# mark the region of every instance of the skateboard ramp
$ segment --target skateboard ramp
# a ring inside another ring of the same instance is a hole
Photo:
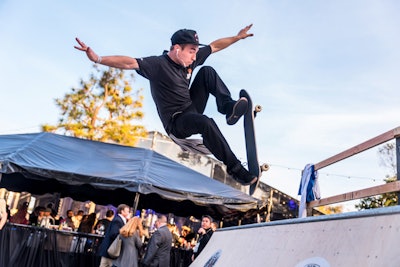
[[[396,267],[400,266],[400,251],[398,247],[400,235],[400,206],[391,207],[348,213],[287,220],[219,229],[213,235],[206,247],[190,267],[210,266],[221,267],[242,267],[246,266],[259,267],[263,266],[286,267],[301,267],[374,266]]]

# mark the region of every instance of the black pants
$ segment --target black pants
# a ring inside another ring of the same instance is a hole
[[[230,112],[235,102],[232,99],[228,89],[216,72],[212,67],[202,67],[197,74],[190,89],[190,93],[192,102],[192,106],[175,117],[172,124],[171,133],[180,138],[185,138],[195,134],[201,134],[203,139],[204,144],[213,154],[217,159],[222,161],[227,166],[228,170],[232,168],[240,162],[230,148],[226,140],[213,119],[203,114],[210,94],[215,95],[218,111],[223,114]]]

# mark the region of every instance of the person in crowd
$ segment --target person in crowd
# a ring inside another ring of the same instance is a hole
[[[160,118],[167,133],[175,140],[184,139],[195,134],[201,134],[204,144],[213,155],[227,166],[228,173],[241,184],[246,185],[258,183],[259,177],[253,175],[246,170],[234,153],[217,125],[213,119],[203,114],[210,95],[215,96],[218,111],[226,116],[227,125],[233,125],[247,112],[248,101],[244,96],[234,101],[228,88],[224,83],[214,68],[207,66],[200,68],[191,83],[192,75],[196,67],[203,65],[210,55],[226,48],[241,40],[254,35],[248,32],[252,26],[252,24],[240,30],[236,35],[218,39],[205,46],[201,45],[196,31],[187,29],[178,30],[172,35],[170,50],[158,56],[139,57],[119,56],[100,56],[91,48],[76,37],[78,44],[75,48],[86,53],[87,58],[96,63],[115,68],[136,70],[137,73],[150,81],[150,89]]]
[[[102,235],[104,235],[104,234],[110,223],[113,219],[114,215],[114,211],[110,209],[106,211],[106,217],[98,221],[95,226],[95,233]]]
[[[114,266],[119,267],[139,267],[139,251],[143,245],[142,242],[143,231],[142,220],[137,217],[132,217],[119,231],[122,241],[122,247],[120,256],[115,260],[113,262]]]
[[[168,222],[167,226],[170,231],[172,235],[172,245],[175,247],[179,247],[180,245],[180,237],[179,232],[177,228],[176,224],[169,224]]]
[[[157,219],[156,224],[157,230],[152,235],[147,246],[145,254],[141,262],[143,267],[170,267],[170,254],[171,249],[172,235],[170,231],[167,226],[167,217],[164,215],[162,215]]]
[[[211,224],[211,227],[214,232],[218,229],[218,225],[217,222],[213,221]]]
[[[111,267],[113,264],[113,260],[110,256],[107,251],[109,247],[119,233],[119,231],[127,222],[130,216],[130,207],[125,204],[120,204],[117,209],[117,214],[111,222],[109,226],[106,230],[105,235],[100,245],[98,254],[101,256],[101,259],[99,267]]]
[[[9,220],[10,223],[23,224],[28,225],[29,223],[28,216],[28,208],[29,204],[28,202],[24,202],[19,206],[18,210]]]
[[[72,229],[76,230],[78,229],[84,214],[84,211],[82,210],[78,210],[75,216],[72,217],[72,220],[74,224],[74,228]]]
[[[208,215],[204,215],[203,217],[202,215],[201,228],[198,230],[199,238],[196,245],[193,250],[193,254],[192,259],[193,260],[199,255],[209,241],[213,233],[213,231],[211,227],[211,224],[213,221],[212,217]]]
[[[180,243],[182,248],[188,250],[192,248],[191,244],[193,239],[195,239],[195,234],[189,226],[183,225],[182,228],[180,238]]]
[[[29,224],[35,226],[39,226],[40,224],[40,222],[44,215],[45,207],[41,206],[36,206],[33,211],[29,218]]]
[[[54,225],[55,223],[55,219],[51,216],[51,212],[52,212],[50,208],[46,208],[44,211],[44,213],[43,217],[40,222],[40,226],[43,227],[50,228],[50,225]]]
[[[55,224],[58,224],[59,222],[58,215],[56,210],[55,207],[54,209],[55,205],[54,203],[48,203],[46,207],[46,208],[51,210],[50,214],[53,218],[55,220]]]
[[[75,227],[74,223],[72,219],[74,215],[73,210],[69,209],[66,214],[65,224],[73,230]]]
[[[94,233],[94,226],[96,222],[96,213],[92,213],[88,215],[84,215],[77,231],[79,232],[86,233]]]
[[[0,232],[6,223],[8,218],[7,210],[6,205],[6,204],[5,200],[1,198],[0,201]]]

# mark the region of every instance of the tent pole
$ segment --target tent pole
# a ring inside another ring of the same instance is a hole
[[[133,213],[135,216],[138,207],[139,199],[140,195],[137,191],[136,193],[133,205],[134,210]]]

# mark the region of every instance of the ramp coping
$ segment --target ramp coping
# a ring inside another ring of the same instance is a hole
[[[274,226],[281,225],[298,224],[316,222],[327,221],[348,219],[352,219],[364,217],[370,217],[386,215],[391,215],[400,214],[400,206],[390,206],[392,207],[387,207],[358,211],[354,211],[345,213],[326,215],[315,216],[302,218],[287,219],[278,221],[267,222],[261,223],[244,225],[240,226],[235,226],[217,229],[216,231],[229,231],[241,229],[247,229]]]

